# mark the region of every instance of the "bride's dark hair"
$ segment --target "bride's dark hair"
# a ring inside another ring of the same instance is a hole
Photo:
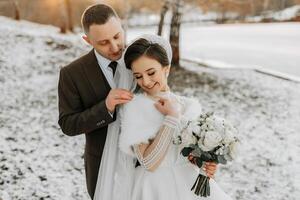
[[[141,38],[132,43],[127,49],[124,56],[124,60],[125,62],[126,68],[131,69],[131,66],[133,62],[142,56],[146,56],[150,58],[154,59],[159,62],[162,66],[166,66],[170,65],[167,54],[166,50],[158,44],[156,43],[150,43],[148,40]]]

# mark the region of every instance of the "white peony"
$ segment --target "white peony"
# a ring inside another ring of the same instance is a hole
[[[194,135],[189,132],[186,132],[186,133],[182,135],[182,142],[185,144],[195,144],[197,143],[197,139]]]
[[[200,131],[200,127],[199,127],[197,122],[195,121],[183,121],[182,119],[182,124],[180,125],[184,126],[181,133],[181,137],[182,143],[187,145],[192,144],[197,144],[197,139],[193,134],[194,132],[197,136],[197,133],[201,132]]]
[[[222,135],[217,131],[208,131],[203,135],[204,136],[200,138],[198,142],[198,146],[204,151],[210,151],[212,150],[219,145],[220,145],[223,139]]]
[[[200,126],[199,126],[197,121],[188,121],[190,122],[186,122],[188,123],[187,126],[184,131],[185,132],[188,134],[190,134],[194,133],[199,136],[200,136],[201,129]]]

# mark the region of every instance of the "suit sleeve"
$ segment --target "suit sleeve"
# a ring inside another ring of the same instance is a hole
[[[60,73],[58,87],[58,98],[59,116],[59,120],[58,122],[62,130],[66,135],[73,136],[78,135],[83,133],[87,133],[92,131],[106,126],[110,123],[114,121],[114,116],[110,115],[106,107],[105,100],[101,101],[93,106],[89,108],[84,108],[81,98],[76,86],[66,68],[61,68]]]

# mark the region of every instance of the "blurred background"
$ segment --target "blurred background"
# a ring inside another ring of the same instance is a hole
[[[63,134],[57,123],[58,117],[57,86],[60,68],[92,49],[81,38],[83,34],[80,23],[81,15],[87,6],[97,3],[106,3],[114,7],[120,16],[125,30],[127,42],[142,34],[160,34],[170,41],[173,51],[172,71],[169,78],[170,88],[178,94],[197,98],[203,106],[203,112],[213,111],[232,122],[239,129],[239,136],[242,142],[240,154],[234,162],[220,166],[216,175],[217,182],[233,199],[240,200],[299,200],[300,192],[300,144],[300,0],[123,0],[107,1],[85,0],[0,0],[0,163],[0,200],[78,200],[89,199],[86,191],[83,158],[85,140],[84,135],[71,138]]]
[[[61,33],[81,33],[80,20],[82,13],[87,6],[97,3],[106,3],[114,7],[122,20],[128,41],[139,35],[145,33],[164,35],[170,40],[173,50],[173,66],[179,66],[180,60],[192,61],[204,65],[218,67],[229,67],[250,68],[295,80],[300,81],[300,72],[298,65],[300,58],[299,36],[300,8],[300,0],[146,0],[142,1],[137,0],[40,0],[0,0],[0,15],[6,16],[19,20],[28,20],[34,22],[53,25],[59,27]],[[195,48],[190,48],[190,41]],[[278,44],[274,49],[274,43]]]
[[[141,14],[151,16],[153,17],[152,25],[159,20],[160,13],[163,11],[164,5],[172,3],[172,0],[105,0],[101,1],[97,0],[0,0],[0,15],[6,16],[14,18],[19,18],[45,24],[51,24],[61,27],[67,24],[71,27],[75,27],[80,26],[80,18],[82,13],[87,6],[100,2],[109,4],[114,7],[122,19],[132,19],[136,15]],[[299,9],[293,16],[282,16],[280,17],[278,12],[290,7],[300,4],[300,0],[173,0],[173,2],[180,4],[184,7],[182,11],[184,15],[188,14],[189,15],[193,14],[194,18],[184,20],[184,23],[209,21],[219,23],[248,22],[257,22],[296,21],[300,21],[300,13]],[[149,21],[144,21],[144,24],[138,24],[141,25],[149,25]],[[137,25],[132,22],[130,25]],[[206,17],[200,18],[201,15]],[[210,16],[207,15],[211,12]]]

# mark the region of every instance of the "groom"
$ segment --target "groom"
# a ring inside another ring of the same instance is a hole
[[[59,124],[62,130],[66,135],[73,136],[81,134],[85,134],[86,141],[84,159],[87,187],[90,197],[93,198],[96,185],[101,158],[106,139],[108,125],[116,120],[116,115],[115,110],[117,105],[129,102],[133,97],[132,93],[123,89],[113,89],[115,84],[119,81],[113,78],[117,67],[123,67],[120,61],[124,47],[124,30],[122,29],[121,22],[117,14],[111,7],[101,4],[97,4],[86,9],[82,17],[82,26],[85,33],[84,40],[93,47],[93,50],[74,61],[60,70],[60,74],[58,86],[59,108]]]

